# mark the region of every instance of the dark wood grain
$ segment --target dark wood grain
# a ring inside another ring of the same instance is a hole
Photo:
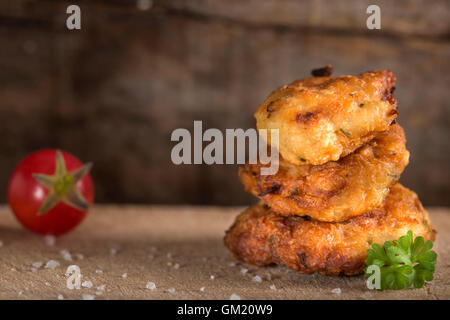
[[[30,151],[46,147],[59,147],[70,151],[86,161],[93,161],[98,201],[109,202],[222,204],[245,204],[254,200],[244,192],[238,180],[236,166],[175,166],[170,161],[170,134],[175,128],[184,127],[192,130],[194,120],[203,120],[205,128],[254,128],[253,111],[275,87],[310,74],[311,69],[332,63],[336,74],[351,74],[373,69],[391,69],[398,77],[396,94],[399,102],[399,121],[405,129],[412,161],[400,181],[417,192],[425,204],[450,205],[450,141],[450,107],[448,90],[450,63],[450,44],[448,40],[448,1],[382,1],[382,30],[370,32],[365,27],[365,5],[355,1],[332,2],[316,1],[266,1],[265,5],[236,1],[156,1],[150,10],[138,10],[134,1],[82,1],[82,31],[65,30],[66,2],[21,0],[0,4],[0,200],[4,202],[8,177],[15,164]]]

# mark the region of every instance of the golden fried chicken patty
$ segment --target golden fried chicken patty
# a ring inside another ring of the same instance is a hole
[[[382,207],[365,214],[340,223],[319,222],[298,216],[285,217],[278,215],[262,204],[251,207],[239,215],[233,225],[226,233],[224,241],[234,257],[247,263],[261,266],[273,264],[283,265],[303,273],[311,273],[318,272],[329,275],[336,275],[343,274],[350,275],[359,274],[364,268],[368,250],[373,242],[383,245],[385,241],[397,239],[406,234],[408,230],[412,230],[414,236],[422,236],[427,240],[434,240],[434,233],[427,213],[422,206],[416,194],[399,184],[395,184],[391,189]]]
[[[392,94],[395,87],[395,77],[393,73],[387,70],[367,72],[357,76],[322,77],[306,78],[281,87],[269,95],[263,104],[259,106],[255,114],[257,129],[279,129],[279,141],[278,148],[280,153],[285,160],[295,165],[306,164],[317,165],[336,160],[350,153],[372,139],[377,132],[385,131],[397,116],[396,100]],[[272,143],[269,130],[267,140],[268,145]]]
[[[332,161],[321,165],[294,165],[280,158],[278,172],[273,175],[261,175],[261,167],[267,166],[260,164],[247,164],[239,169],[239,176],[247,192],[251,193],[261,199],[276,212],[282,215],[290,215],[309,216],[316,220],[331,222],[339,222],[365,213],[380,206],[389,191],[389,187],[397,181],[409,161],[409,153],[404,145],[406,141],[403,129],[397,124],[392,124],[387,131],[381,132],[372,140],[352,153],[336,162]]]

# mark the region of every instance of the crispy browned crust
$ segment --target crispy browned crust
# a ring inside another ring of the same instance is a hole
[[[397,239],[412,229],[414,236],[422,236],[426,239],[434,240],[434,231],[429,220],[428,214],[422,206],[416,194],[399,184],[394,184],[391,188],[382,208],[376,209],[371,212],[340,223],[319,222],[296,216],[285,217],[276,214],[262,204],[251,207],[238,216],[234,224],[227,232],[224,240],[225,244],[236,258],[247,263],[261,266],[273,264],[285,265],[300,272],[308,274],[318,272],[329,275],[337,275],[341,274],[352,275],[361,273],[365,265],[368,250],[372,243],[384,244],[385,241]]]
[[[388,70],[366,72],[358,76],[320,77],[306,78],[282,87],[270,94],[263,104],[259,106],[255,114],[258,129],[279,129],[279,151],[286,161],[299,165],[305,161],[309,164],[317,165],[336,160],[350,153],[372,139],[378,132],[385,131],[397,115],[396,100],[392,94],[395,87],[395,76]],[[267,143],[271,144],[270,133]]]
[[[366,213],[381,205],[388,192],[388,188],[397,181],[409,161],[409,153],[404,145],[406,141],[403,129],[397,124],[392,124],[387,131],[378,134],[374,139],[351,154],[337,161],[315,166],[311,165],[293,165],[283,159],[280,159],[278,172],[273,175],[261,175],[261,167],[267,166],[260,164],[247,164],[239,169],[239,177],[247,191],[263,200],[273,211],[283,215],[307,215],[316,220],[330,222],[339,222]]]

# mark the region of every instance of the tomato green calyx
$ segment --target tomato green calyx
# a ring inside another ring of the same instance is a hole
[[[64,202],[66,204],[82,211],[86,211],[89,205],[81,193],[76,184],[87,174],[88,174],[92,167],[92,163],[88,163],[73,172],[68,173],[62,153],[58,150],[56,153],[56,162],[55,173],[52,175],[34,173],[33,176],[36,180],[50,191],[47,197],[44,201],[38,212],[38,215],[43,215],[49,211],[60,202]]]

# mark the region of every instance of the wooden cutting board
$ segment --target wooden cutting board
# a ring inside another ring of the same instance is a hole
[[[21,227],[7,207],[0,207],[0,299],[55,299],[59,298],[70,299],[93,298],[98,299],[228,299],[233,293],[244,299],[450,299],[450,250],[448,244],[450,240],[450,208],[435,208],[429,210],[433,224],[438,231],[435,249],[438,254],[438,263],[434,281],[423,288],[397,291],[374,292],[367,289],[362,276],[346,277],[327,277],[319,275],[303,275],[282,267],[259,268],[239,263],[233,260],[222,241],[224,233],[242,208],[204,207],[122,206],[104,205],[95,207],[81,226],[71,233],[56,239],[53,245],[51,239],[32,234]],[[66,270],[69,265],[79,265],[85,287],[71,290],[66,287]],[[52,259],[60,264],[54,269],[44,267]],[[146,288],[148,282],[153,282],[157,289],[151,290]],[[259,276],[262,281],[254,281],[254,276]]]

